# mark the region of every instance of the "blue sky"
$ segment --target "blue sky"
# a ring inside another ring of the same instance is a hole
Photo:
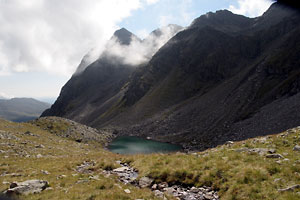
[[[142,9],[139,9],[132,12],[132,16],[128,17],[118,24],[120,27],[124,27],[141,37],[145,36],[145,33],[149,33],[159,27],[170,24],[177,24],[183,26],[188,26],[192,21],[194,19],[210,11],[214,11],[222,9],[227,9],[231,5],[237,6],[237,1],[233,0],[184,0],[186,1],[178,0],[164,0],[148,6]]]
[[[62,87],[69,79],[76,69],[82,58],[93,47],[101,52],[106,42],[117,28],[124,27],[142,38],[155,29],[168,24],[177,24],[183,26],[187,26],[196,18],[205,13],[222,9],[228,9],[235,13],[253,17],[261,15],[271,4],[271,0],[84,0],[0,0],[0,7],[0,96],[11,97],[32,97],[40,99],[57,97]]]

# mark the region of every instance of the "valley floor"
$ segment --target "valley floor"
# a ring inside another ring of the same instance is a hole
[[[300,140],[300,127],[278,134],[239,142],[229,142],[224,145],[201,152],[164,154],[136,155],[117,155],[103,149],[103,145],[98,142],[82,142],[68,136],[62,137],[47,128],[36,123],[16,123],[0,120],[0,191],[6,191],[12,182],[20,182],[33,179],[44,180],[49,183],[49,187],[37,194],[22,195],[20,199],[106,199],[159,199],[150,188],[142,189],[130,184],[125,184],[119,181],[117,176],[103,173],[105,171],[121,167],[118,161],[129,163],[131,167],[137,169],[140,177],[148,176],[158,183],[166,182],[170,185],[194,186],[198,187],[207,186],[218,192],[220,199],[300,199]],[[85,163],[90,163],[87,168],[82,169]],[[166,195],[167,200],[176,198]]]

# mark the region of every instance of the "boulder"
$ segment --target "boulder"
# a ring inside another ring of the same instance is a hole
[[[167,187],[169,188],[164,188],[164,190],[168,195],[173,196],[173,193],[175,193],[175,189],[172,187]]]
[[[300,151],[300,146],[298,145],[296,145],[293,149],[293,151]]]
[[[139,186],[142,188],[150,187],[153,181],[154,180],[148,177],[142,177],[139,181]]]
[[[10,188],[4,192],[7,194],[18,194],[16,195],[25,194],[23,195],[39,193],[44,190],[49,186],[48,182],[43,180],[26,180],[28,181],[20,182],[15,182],[11,183]]]
[[[154,193],[155,196],[161,198],[165,197],[164,196],[164,193],[158,190],[155,190]]]
[[[167,182],[163,182],[158,184],[158,189],[160,189],[160,190],[168,187],[168,183]]]

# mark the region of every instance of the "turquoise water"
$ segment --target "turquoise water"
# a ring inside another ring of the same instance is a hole
[[[112,152],[122,154],[142,154],[157,153],[161,153],[174,152],[182,150],[182,146],[167,143],[150,140],[132,136],[121,136],[116,138],[108,145],[108,149]]]

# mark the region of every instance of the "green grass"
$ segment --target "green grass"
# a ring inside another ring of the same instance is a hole
[[[147,176],[154,178],[155,182],[161,182],[165,181],[171,184],[179,184],[189,186],[209,186],[218,191],[221,198],[226,200],[239,199],[300,199],[299,190],[284,192],[278,192],[278,190],[296,184],[300,184],[300,152],[293,151],[293,147],[300,142],[300,131],[287,135],[274,135],[267,137],[265,143],[258,139],[251,139],[235,143],[231,146],[226,145],[193,154],[178,153],[168,154],[134,155],[117,155],[104,150],[100,144],[94,143],[86,144],[60,137],[45,130],[40,126],[24,123],[19,124],[6,121],[0,121],[0,129],[18,138],[16,139],[1,139],[0,148],[7,153],[0,153],[0,190],[6,190],[9,185],[2,182],[22,181],[33,179],[43,179],[49,182],[52,189],[36,194],[22,197],[22,199],[149,199],[155,199],[154,194],[148,189],[140,189],[130,185],[125,185],[117,180],[115,176],[106,176],[102,174],[102,169],[109,170],[119,167],[116,160],[123,160],[138,169],[140,177]],[[272,148],[289,160],[278,164],[276,159],[269,159],[264,156],[253,153],[234,151],[242,147],[255,148]],[[74,169],[85,161],[92,161],[96,163],[89,168],[94,176],[99,175],[99,180],[90,179],[91,174],[81,174]],[[36,136],[24,135],[25,131],[29,131]],[[38,144],[43,144],[46,148],[35,148]],[[20,176],[2,175],[11,173],[20,174]],[[32,157],[23,157],[24,151]],[[123,189],[130,189],[130,194],[125,193]],[[36,154],[41,154],[43,158],[36,158]],[[44,174],[41,170],[48,171],[49,175]],[[61,124],[62,130],[66,124]],[[58,130],[60,124],[56,124]]]

